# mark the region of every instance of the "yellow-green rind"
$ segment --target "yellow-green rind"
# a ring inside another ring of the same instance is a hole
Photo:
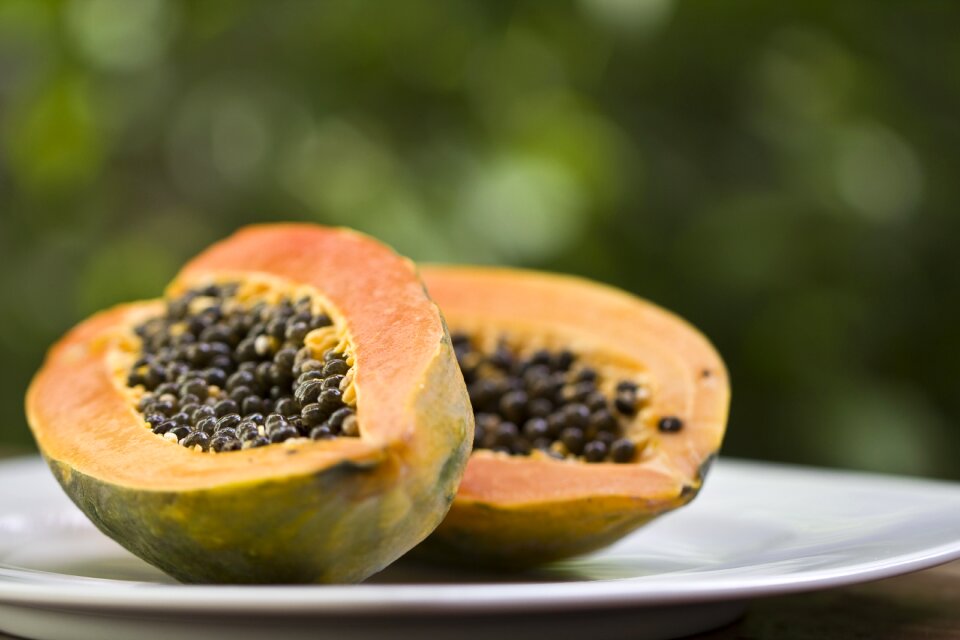
[[[519,570],[566,558],[584,554],[606,547],[661,515],[687,504],[697,496],[714,458],[710,457],[701,467],[695,483],[684,485],[670,495],[630,496],[597,496],[558,503],[544,502],[508,506],[473,500],[460,500],[430,537],[412,551],[416,556],[432,562],[479,568],[495,568],[503,570]]]
[[[624,500],[623,510],[605,499],[603,509],[595,509],[587,502],[565,504],[561,512],[543,505],[526,505],[522,512],[488,503],[463,504],[443,522],[441,530],[413,551],[419,557],[437,563],[445,563],[478,568],[494,568],[504,570],[520,570],[560,559],[583,554],[605,547],[648,522],[664,511],[675,508],[687,500],[664,507],[659,505],[654,512],[629,504]],[[543,532],[526,532],[525,527],[536,522]]]

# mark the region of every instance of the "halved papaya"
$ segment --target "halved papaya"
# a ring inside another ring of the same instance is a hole
[[[26,410],[37,443],[66,493],[102,531],[142,558],[185,582],[280,583],[359,581],[387,565],[426,536],[445,515],[462,474],[470,448],[474,420],[442,316],[426,294],[412,264],[378,242],[352,231],[291,224],[250,227],[209,248],[184,267],[161,300],[126,304],[98,314],[77,326],[52,348],[27,393]]]
[[[518,568],[587,552],[605,546],[661,514],[684,505],[696,496],[725,431],[730,391],[727,373],[719,354],[695,328],[672,313],[627,293],[579,278],[508,269],[426,266],[420,271],[430,293],[446,315],[476,414],[476,441],[453,506],[443,523],[416,551],[422,556],[479,565]]]

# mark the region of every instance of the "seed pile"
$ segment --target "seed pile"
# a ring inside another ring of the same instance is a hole
[[[635,416],[648,399],[648,390],[629,380],[618,381],[612,399],[599,389],[600,377],[596,369],[577,363],[577,356],[568,350],[552,351],[542,349],[525,356],[514,353],[502,339],[493,352],[486,353],[474,347],[469,336],[458,332],[452,336],[455,352],[468,389],[476,420],[474,447],[489,449],[515,455],[526,455],[537,449],[557,458],[573,457],[588,462],[631,462],[637,454],[637,444],[624,433],[624,424]],[[679,418],[670,416],[660,419],[658,426],[662,432],[679,431],[683,425]]]
[[[314,302],[308,297],[297,300],[283,299],[274,305],[261,302],[244,304],[236,299],[238,284],[221,284],[193,290],[167,302],[165,313],[134,328],[141,341],[141,352],[129,371],[127,385],[145,390],[137,407],[154,433],[189,448],[221,452],[262,446],[302,437],[317,439],[359,435],[354,407],[344,403],[343,392],[352,373],[345,354],[329,348],[318,360],[303,341],[310,331],[333,325],[328,315],[313,312]]]

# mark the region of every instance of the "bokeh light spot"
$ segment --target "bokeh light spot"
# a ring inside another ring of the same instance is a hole
[[[163,58],[172,31],[174,3],[161,0],[72,0],[65,14],[68,28],[82,54],[93,64],[106,70],[119,71],[134,71],[153,64]]]
[[[311,208],[329,212],[344,224],[362,211],[367,210],[397,183],[397,168],[389,150],[348,121],[336,118],[331,118],[305,130],[286,152],[279,167],[281,183],[295,196]]]
[[[61,76],[52,79],[35,97],[10,113],[4,122],[6,150],[13,174],[24,189],[38,196],[48,196],[77,188],[92,180],[99,171],[102,161],[103,151],[96,111],[88,83],[77,77]]]
[[[876,221],[885,221],[900,218],[916,211],[922,196],[922,170],[914,152],[900,137],[888,129],[876,124],[850,126],[842,132],[838,140],[838,152],[836,160],[836,178],[838,192],[845,202],[864,216]]]
[[[586,14],[611,31],[620,31],[634,34],[653,31],[664,24],[671,17],[674,7],[674,0],[582,0],[581,4]]]
[[[458,210],[464,228],[475,234],[478,241],[489,243],[503,258],[523,261],[547,259],[570,246],[584,228],[586,199],[582,187],[565,167],[547,159],[509,154],[487,165],[481,165],[466,187],[463,200]]]

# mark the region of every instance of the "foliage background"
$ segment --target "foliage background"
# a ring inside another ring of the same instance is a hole
[[[960,193],[960,4],[941,2],[700,2],[605,0],[554,3],[217,1],[109,0],[0,0],[0,425],[0,445],[8,452],[31,450],[21,397],[48,344],[84,316],[115,302],[157,295],[182,261],[243,223],[289,219],[348,225],[373,233],[417,260],[511,264],[578,273],[623,287],[681,312],[713,339],[728,361],[735,387],[727,455],[960,478],[960,375],[960,270],[956,262]]]

